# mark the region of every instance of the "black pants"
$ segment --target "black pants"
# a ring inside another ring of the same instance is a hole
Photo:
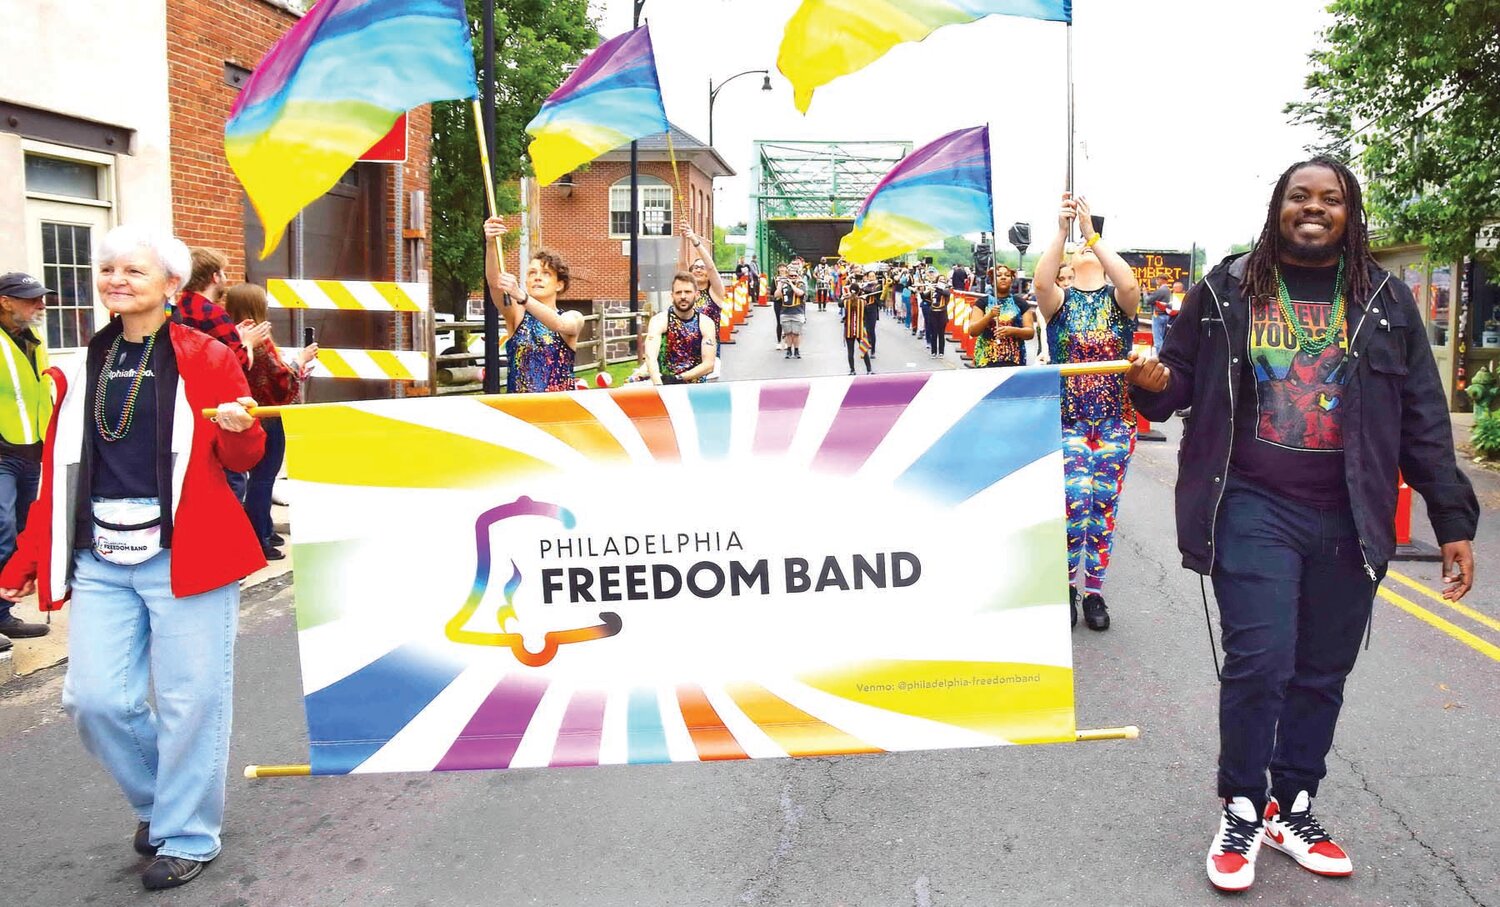
[[[848,364],[851,374],[855,369],[855,357],[859,346],[859,342],[857,338],[845,338]],[[872,371],[872,366],[870,354],[861,354],[867,374]]]
[[[936,355],[945,353],[946,345],[946,331],[948,319],[946,309],[935,311],[928,308],[924,313],[924,323],[930,352]]]
[[[1224,663],[1220,694],[1218,795],[1224,798],[1246,796],[1263,811],[1266,799],[1266,773],[1269,768],[1272,794],[1287,808],[1300,790],[1316,796],[1342,704],[1345,680],[1354,665],[1371,612],[1376,584],[1368,577],[1349,508],[1323,508],[1292,501],[1270,489],[1254,487],[1232,477],[1219,512],[1212,580],[1221,616]]]
[[[865,319],[865,333],[870,346],[871,357],[875,355],[877,343],[877,333],[876,329],[879,318],[879,312],[878,307],[873,306],[866,310]]]
[[[773,313],[776,332],[776,338],[779,345],[782,341],[783,337],[781,322],[782,303],[778,301],[773,301]]]

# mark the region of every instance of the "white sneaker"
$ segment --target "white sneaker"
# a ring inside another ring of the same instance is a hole
[[[1267,845],[1286,854],[1304,868],[1316,874],[1343,878],[1353,873],[1352,861],[1338,844],[1334,842],[1311,812],[1311,799],[1306,791],[1300,791],[1289,810],[1283,813],[1279,803],[1273,796],[1268,804],[1265,816],[1265,836]]]
[[[1264,825],[1253,804],[1247,797],[1236,797],[1224,804],[1220,824],[1207,856],[1206,867],[1210,882],[1221,891],[1235,892],[1249,889],[1254,881],[1255,863],[1261,844]]]

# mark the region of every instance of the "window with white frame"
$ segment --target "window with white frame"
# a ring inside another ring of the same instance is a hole
[[[673,197],[670,185],[655,177],[641,176],[639,180],[639,200],[638,204],[640,236],[671,236],[673,232]],[[610,235],[615,238],[629,238],[629,226],[630,180],[626,178],[611,186],[609,199]]]
[[[96,304],[93,276],[93,247],[113,223],[113,159],[110,155],[23,139],[26,226],[31,268],[57,295],[48,299],[44,340],[53,351],[85,347],[103,315]]]

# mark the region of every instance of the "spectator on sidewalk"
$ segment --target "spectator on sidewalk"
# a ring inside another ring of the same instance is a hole
[[[49,382],[42,377],[49,366],[45,342],[35,331],[45,325],[45,295],[55,293],[29,274],[14,272],[0,276],[0,340],[6,354],[0,357],[0,449],[0,568],[16,549],[17,534],[25,529],[28,511],[37,494],[43,442],[52,407]],[[29,623],[12,614],[11,603],[0,599],[0,652],[12,648],[12,638],[34,638],[46,635],[50,628],[46,624]]]
[[[225,472],[249,470],[262,456],[264,432],[244,408],[254,403],[236,357],[204,334],[168,320],[168,304],[191,272],[189,250],[176,238],[124,225],[105,234],[96,255],[98,297],[114,318],[89,340],[87,353],[72,363],[72,379],[53,419],[58,427],[47,440],[42,489],[14,555],[0,573],[0,596],[12,602],[36,590],[43,610],[56,610],[71,596],[69,659],[62,695],[63,708],[77,725],[84,746],[115,779],[135,817],[134,849],[154,858],[141,875],[146,889],[172,888],[192,881],[220,852],[232,709],[235,636],[239,613],[239,580],[265,565],[251,527],[225,481]],[[218,410],[212,420],[199,414],[206,407]],[[53,502],[70,502],[62,513]]]
[[[222,307],[220,300],[227,285],[225,270],[227,262],[223,255],[213,250],[198,248],[191,251],[192,272],[173,311],[173,320],[204,333],[229,347],[247,375],[252,364],[253,350],[239,334],[234,321]],[[242,473],[227,475],[230,486],[240,500],[244,500],[248,477]],[[256,338],[248,338],[252,345]]]
[[[1155,288],[1147,295],[1146,300],[1150,307],[1151,315],[1151,327],[1153,339],[1153,348],[1159,354],[1173,314],[1172,305],[1172,294],[1167,277],[1158,276],[1154,278]]]
[[[282,406],[295,404],[300,400],[302,383],[318,350],[316,343],[299,350],[291,365],[285,361],[274,343],[268,318],[267,292],[260,285],[245,283],[229,288],[224,297],[226,311],[235,321],[242,336],[252,339],[253,362],[248,377],[251,395],[259,406]],[[271,515],[273,485],[284,460],[286,441],[282,420],[273,418],[261,423],[266,435],[265,452],[260,462],[250,471],[244,501],[245,510],[261,544],[262,552],[268,561],[284,560],[285,554],[277,547],[279,536],[275,533]]]

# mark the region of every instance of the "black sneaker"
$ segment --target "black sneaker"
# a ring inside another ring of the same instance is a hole
[[[269,543],[273,546],[282,546],[286,544],[286,539],[278,533],[273,532],[268,539]]]
[[[47,635],[50,631],[50,627],[44,624],[28,623],[13,615],[9,615],[4,621],[0,621],[0,634],[13,639],[37,638]]]
[[[794,350],[794,358],[798,359],[802,358],[800,352],[800,347]]]
[[[152,857],[156,855],[158,848],[150,843],[149,835],[150,823],[145,821],[140,821],[136,829],[133,840],[133,849],[142,856]]]
[[[1086,624],[1090,629],[1098,631],[1108,630],[1110,623],[1110,618],[1104,601],[1099,594],[1090,592],[1083,597],[1082,608]]]
[[[1069,599],[1071,620],[1070,627],[1076,627],[1078,620],[1078,593],[1077,588],[1073,586],[1069,586]]]
[[[285,558],[284,552],[273,546],[263,544],[262,549],[263,555],[268,562],[272,562],[281,560]]]
[[[177,887],[188,883],[200,875],[207,862],[177,857],[157,856],[142,873],[142,883],[147,890],[159,890]]]
[[[788,359],[792,358],[793,351],[791,347],[787,347],[784,358]]]

